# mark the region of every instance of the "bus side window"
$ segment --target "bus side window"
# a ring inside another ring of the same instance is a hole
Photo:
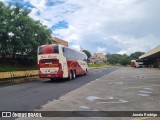
[[[67,57],[67,50],[64,48],[62,48],[63,53],[64,57]]]
[[[70,51],[70,56],[73,61],[74,58],[74,52],[72,51]]]
[[[78,59],[81,60],[81,57],[79,53],[78,54]]]
[[[73,60],[75,60],[75,52],[73,50]]]
[[[76,53],[76,59],[79,60],[79,53]]]
[[[68,58],[72,59],[72,51],[69,49],[68,48],[68,52],[67,55],[68,53]]]
[[[81,60],[83,60],[83,55],[81,55]]]
[[[83,60],[86,61],[88,60],[86,59],[84,55]]]
[[[42,47],[37,48],[39,49],[38,52],[39,55],[42,54]]]

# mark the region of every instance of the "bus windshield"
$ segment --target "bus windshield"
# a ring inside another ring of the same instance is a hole
[[[59,51],[58,46],[56,45],[46,45],[48,46],[45,45],[38,48],[38,53],[39,55],[44,54],[50,54],[57,53],[58,55]]]

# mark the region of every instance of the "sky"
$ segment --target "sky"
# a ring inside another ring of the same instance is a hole
[[[91,53],[102,52],[106,54],[109,53],[127,54],[129,55],[134,52],[139,51],[146,52],[154,48],[160,44],[160,0],[0,0],[5,3],[11,2],[13,5],[17,1],[26,8],[31,9],[30,17],[36,20],[40,20],[43,24],[48,26],[48,28],[52,30],[52,36],[61,38],[69,42],[69,47],[74,48],[79,50],[82,49],[89,50]]]

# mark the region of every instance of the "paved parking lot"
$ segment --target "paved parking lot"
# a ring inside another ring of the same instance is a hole
[[[70,92],[56,100],[51,101],[45,105],[40,109],[38,110],[43,111],[160,111],[160,69],[148,68],[139,68],[123,67],[119,69],[94,81],[91,82],[75,90]],[[116,118],[108,117],[103,117],[99,118],[95,117],[88,117],[83,114],[79,114],[79,117],[77,118],[76,119],[86,120],[91,119],[96,119],[94,120],[100,119],[115,120],[113,119],[122,120],[150,120],[152,119],[157,120],[160,118],[138,117],[120,117]],[[73,120],[76,118],[70,118],[63,117],[59,118],[54,118],[54,119],[58,120],[65,119],[63,120],[69,119],[67,120],[73,119]]]

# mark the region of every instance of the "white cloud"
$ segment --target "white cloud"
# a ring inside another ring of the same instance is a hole
[[[54,34],[70,42],[71,47],[81,48],[77,46],[82,46],[83,49],[86,49],[93,53],[99,51],[110,53],[121,53],[121,54],[125,53],[129,54],[136,51],[142,51],[146,52],[156,46],[160,44],[160,30],[159,32],[160,24],[160,15],[159,13],[160,9],[159,4],[160,6],[160,0],[98,0],[100,1],[94,0],[51,0],[49,1],[56,2],[62,2],[61,4],[57,4],[52,6],[47,6],[46,4],[48,0],[24,0],[29,2],[36,7],[32,9],[30,16],[37,20],[41,20],[46,26],[51,27],[56,24],[60,21],[66,21],[68,24],[68,28],[60,29],[53,31]]]
[[[71,45],[70,47],[76,50],[79,50],[80,52],[81,48],[80,45]]]
[[[24,2],[28,2],[38,9],[40,10],[47,7],[46,4],[47,0],[24,0]]]
[[[6,4],[8,3],[6,2],[10,2],[10,0],[0,0],[2,2]]]
[[[105,51],[106,53],[106,48],[97,47],[97,53],[101,53],[106,54]]]
[[[106,52],[126,53],[129,54],[138,50],[146,52],[147,51],[155,46],[160,43],[159,41],[160,37],[157,33],[154,33],[154,29],[150,27],[151,20],[154,16],[150,13],[154,13],[157,9],[148,14],[148,12],[153,5],[154,7],[154,2],[157,2],[157,0],[154,0],[152,4],[148,1],[133,0],[127,1],[129,0],[102,0],[97,3],[97,0],[87,1],[82,1],[78,3],[81,9],[77,9],[74,13],[71,13],[66,16],[64,16],[64,20],[68,22],[71,27],[67,29],[63,29],[54,31],[56,34],[60,34],[65,39],[69,41],[74,41],[72,40],[79,41],[75,43],[81,43],[81,45],[93,52],[98,52],[95,48],[99,47],[100,48],[105,48]],[[122,37],[117,40],[111,37],[116,36]],[[68,0],[68,4],[70,2],[75,3],[76,0]],[[155,27],[158,25],[151,24]],[[73,38],[72,36],[78,36],[76,37]]]
[[[159,39],[160,38],[157,38],[153,35],[149,35],[144,37],[138,38],[133,37],[135,36],[121,35],[115,35],[117,36],[112,36],[113,40],[115,40],[117,43],[117,47],[120,48],[120,51],[117,53],[122,54],[130,54],[136,51],[141,51],[146,52],[152,49],[160,44]]]

